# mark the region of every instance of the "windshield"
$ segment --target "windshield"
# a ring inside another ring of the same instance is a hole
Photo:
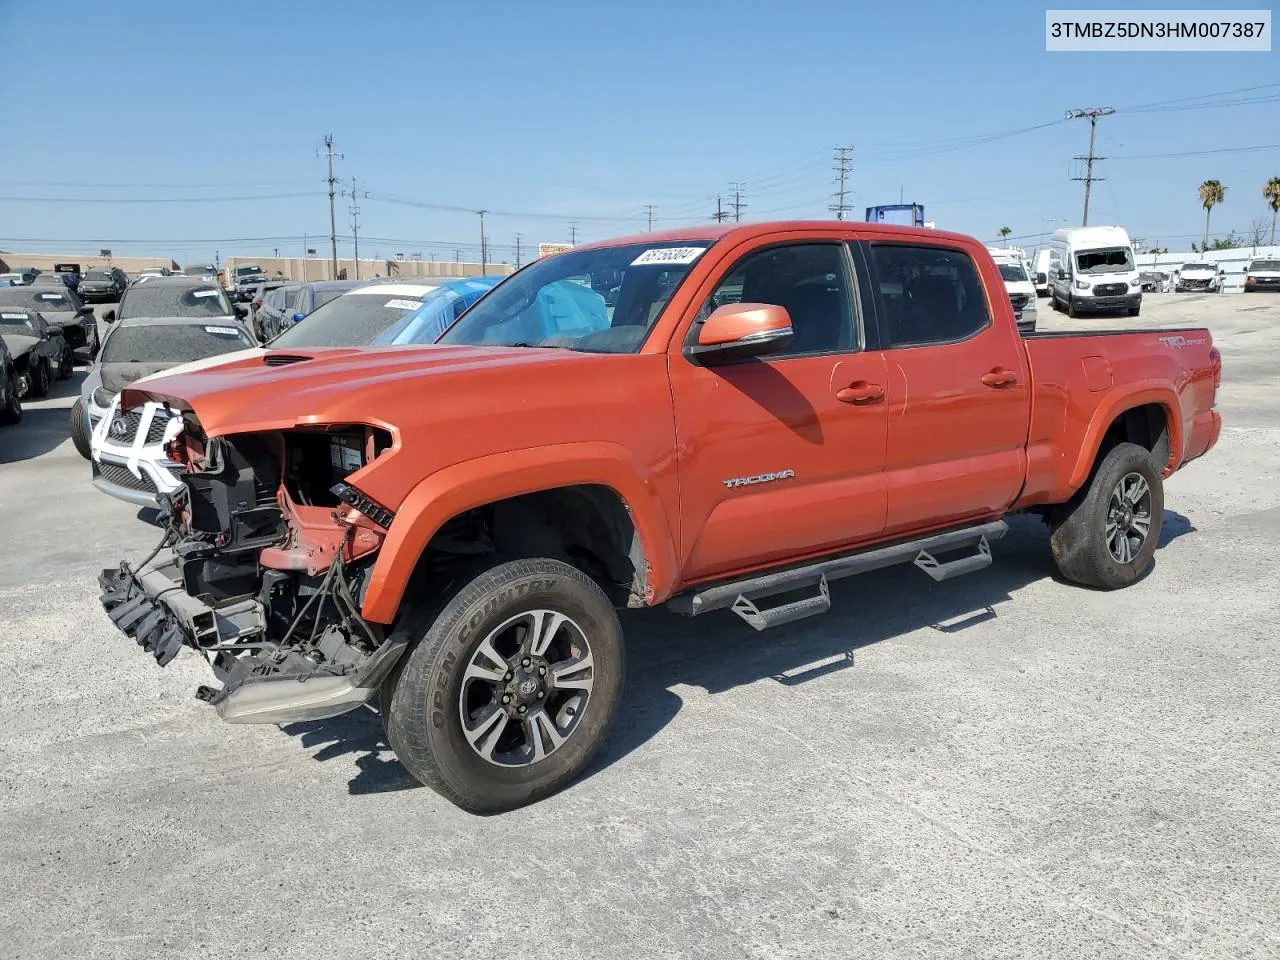
[[[191,276],[198,276],[211,275],[216,272],[212,265],[204,265],[196,264],[185,267],[184,273]]]
[[[133,317],[181,317],[232,316],[234,311],[221,288],[214,286],[192,286],[162,282],[153,282],[132,287],[126,293],[119,310],[119,317],[123,319]]]
[[[1209,271],[1211,272],[1216,270],[1216,264],[1198,262],[1184,263],[1181,269],[1182,272],[1193,271]]]
[[[340,289],[317,289],[313,291],[313,297],[312,310],[318,309],[322,305],[326,304],[342,295],[347,291]]]
[[[252,275],[259,275],[263,273],[261,266],[256,264],[250,264],[236,267],[235,272],[237,277],[242,277]]]
[[[407,314],[418,310],[428,289],[415,293],[391,292],[370,286],[339,296],[306,316],[305,320],[289,328],[270,342],[273,348],[290,347],[364,346]]]
[[[0,291],[0,304],[25,307],[44,312],[56,313],[61,312],[74,312],[78,307],[68,295],[57,289],[24,287],[6,288]]]
[[[997,265],[1003,280],[1009,282],[1026,282],[1028,278],[1025,270],[1020,264],[1000,263]]]
[[[686,241],[650,244],[630,244],[572,251],[540,260],[506,280],[472,308],[437,341],[444,344],[562,347],[590,352],[627,353],[638,351],[669,299],[711,241]]]
[[[13,334],[22,334],[33,336],[39,336],[33,320],[24,314],[0,312],[0,330]]]
[[[421,345],[434,343],[445,330],[467,309],[481,298],[502,279],[499,275],[462,281],[453,281],[427,295],[418,311],[405,317],[382,333],[372,342],[376,345]]]
[[[111,281],[113,278],[109,271],[101,270],[90,270],[84,275],[84,279],[91,281]]]
[[[1280,271],[1280,260],[1258,260],[1252,262],[1248,268],[1251,271]]]
[[[151,325],[120,327],[111,332],[102,347],[101,358],[102,363],[184,363],[255,346],[243,329],[234,326],[194,325]]]
[[[1133,258],[1129,247],[1110,247],[1076,252],[1076,267],[1078,272],[1085,274],[1101,274],[1126,272],[1133,269]]]

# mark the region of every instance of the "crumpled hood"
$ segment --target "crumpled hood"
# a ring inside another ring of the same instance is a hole
[[[18,334],[5,333],[0,335],[13,359],[16,360],[24,356],[41,341],[36,337]]]
[[[373,421],[389,423],[422,413],[405,409],[409,401],[420,408],[439,398],[458,403],[460,393],[471,388],[510,395],[516,405],[526,389],[537,390],[524,379],[536,370],[554,379],[557,369],[591,364],[598,356],[559,349],[430,345],[417,347],[316,348],[242,351],[222,362],[196,369],[184,368],[152,377],[125,390],[120,401],[124,410],[152,399],[193,411],[208,436],[291,428],[298,425]]]

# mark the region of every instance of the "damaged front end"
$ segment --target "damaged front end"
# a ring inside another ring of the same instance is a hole
[[[113,622],[165,666],[185,646],[198,651],[210,664],[222,687],[200,687],[196,696],[214,705],[224,721],[278,723],[333,717],[370,701],[402,652],[405,644],[389,642],[380,625],[364,621],[359,608],[372,565],[394,513],[364,495],[353,482],[359,472],[392,446],[387,429],[363,424],[320,427],[206,438],[192,415],[172,417],[165,438],[166,455],[184,470],[182,488],[160,497],[166,532],[153,554],[136,567],[126,563],[101,574],[102,603]]]

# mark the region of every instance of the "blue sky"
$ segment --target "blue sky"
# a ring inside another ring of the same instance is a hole
[[[1067,107],[1115,106],[1120,112],[1099,122],[1099,165],[1090,221],[1125,224],[1134,235],[1182,250],[1204,225],[1194,188],[1209,176],[1227,185],[1227,200],[1213,213],[1214,232],[1241,231],[1266,214],[1260,188],[1280,167],[1280,54],[1045,53],[1044,5],[1020,2],[807,2],[778,4],[565,2],[460,4],[244,3],[95,3],[0,0],[5,142],[0,155],[0,249],[135,253],[189,259],[327,250],[328,214],[321,141],[327,131],[336,137],[338,175],[359,180],[362,256],[400,252],[475,259],[479,242],[477,209],[484,208],[495,259],[511,259],[514,242],[566,241],[573,220],[580,240],[643,231],[646,203],[655,205],[655,227],[706,221],[731,181],[744,181],[745,220],[824,216],[834,188],[833,147],[853,146],[852,207],[915,199],[939,226],[992,239],[1003,224],[1018,238],[1079,220],[1082,192],[1071,157],[1086,150],[1087,121],[1060,122]],[[1267,85],[1226,99],[1260,101],[1210,109],[1124,109]],[[348,199],[338,198],[338,232],[349,237]],[[66,23],[82,47],[58,40],[53,28]]]

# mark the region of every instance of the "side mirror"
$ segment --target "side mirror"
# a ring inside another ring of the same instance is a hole
[[[248,308],[241,304],[235,304],[233,307],[236,316],[242,319],[246,318],[248,315]]]
[[[77,311],[77,315],[91,315],[93,311],[92,307],[86,304],[79,307]]]
[[[292,314],[291,319],[293,323],[297,323],[305,319],[306,314],[301,312],[296,312]]]
[[[116,311],[113,309],[108,309],[102,313],[101,318],[105,323],[113,323],[116,318]]]
[[[696,343],[690,350],[691,354],[706,365],[767,355],[785,348],[791,341],[793,334],[790,317],[785,308],[776,305],[756,303],[725,304],[715,310],[700,327]]]

